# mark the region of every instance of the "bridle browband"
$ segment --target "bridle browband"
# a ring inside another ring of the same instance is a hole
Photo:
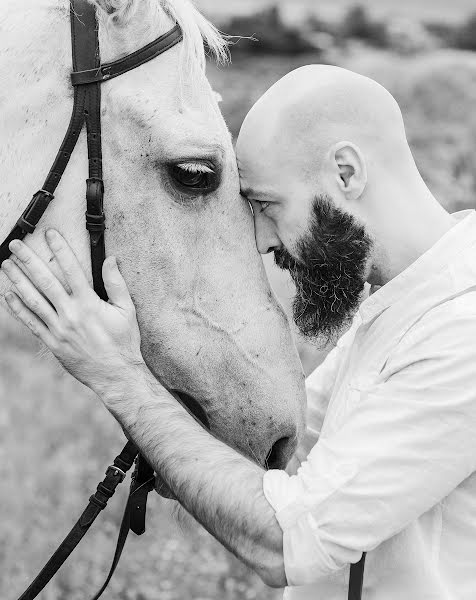
[[[105,216],[103,208],[104,186],[103,180],[101,130],[101,83],[123,74],[159,56],[183,40],[183,35],[178,23],[169,31],[144,47],[116,61],[101,64],[100,58],[96,9],[86,0],[71,0],[70,14],[73,66],[71,81],[74,91],[74,105],[68,129],[52,166],[43,186],[34,196],[8,236],[0,245],[0,265],[10,256],[9,243],[16,239],[22,239],[33,232],[54,197],[54,193],[68,164],[84,124],[86,123],[89,171],[89,176],[86,182],[86,227],[89,232],[93,286],[96,292],[103,300],[108,300],[102,277],[102,267],[105,257]],[[119,561],[129,530],[139,535],[145,532],[145,519],[147,496],[154,486],[154,472],[132,442],[128,442],[111,466],[107,468],[105,478],[97,487],[82,515],[50,559],[19,600],[33,600],[45,587],[84,536],[135,462],[136,466],[132,477],[130,493],[120,528],[116,549],[110,571],[104,584],[92,600],[98,600],[106,588]],[[361,600],[365,560],[365,552],[358,564],[351,565],[348,600]]]
[[[183,40],[183,35],[178,23],[169,31],[144,47],[116,61],[101,64],[99,51],[98,26],[95,7],[86,0],[70,0],[70,11],[73,69],[71,80],[74,90],[74,103],[71,117],[66,134],[42,188],[35,194],[7,237],[0,245],[0,265],[10,256],[9,243],[16,239],[22,239],[33,232],[54,197],[55,191],[65,171],[84,125],[86,124],[89,171],[89,176],[86,182],[86,227],[89,233],[93,284],[95,291],[104,300],[108,300],[102,278],[102,267],[105,257],[105,217],[103,207],[104,188],[102,162],[101,123],[101,83],[123,74],[159,56]],[[79,519],[42,570],[21,596],[19,600],[33,600],[44,588],[78,544],[107,503],[135,461],[136,466],[132,477],[130,493],[121,525],[114,559],[106,581],[93,600],[98,599],[105,589],[117,565],[129,531],[141,535],[145,530],[145,519],[147,496],[154,486],[154,472],[132,442],[128,442],[111,466],[107,469],[105,478],[99,485]]]

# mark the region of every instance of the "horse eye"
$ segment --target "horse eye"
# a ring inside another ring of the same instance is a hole
[[[174,181],[183,189],[202,193],[211,191],[217,187],[217,177],[215,172],[207,165],[203,163],[184,163],[171,166],[171,175]]]

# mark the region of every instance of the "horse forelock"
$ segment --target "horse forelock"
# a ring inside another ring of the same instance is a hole
[[[114,27],[120,22],[122,27],[127,26],[139,9],[147,15],[142,24],[150,33],[151,38],[156,37],[158,31],[160,31],[165,17],[179,24],[183,32],[184,40],[182,56],[186,64],[193,67],[198,65],[201,70],[205,70],[205,53],[204,44],[211,55],[219,62],[227,62],[229,57],[227,40],[194,6],[189,0],[89,0],[99,8],[98,16],[106,34],[109,28]]]

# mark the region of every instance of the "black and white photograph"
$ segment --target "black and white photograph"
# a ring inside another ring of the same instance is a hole
[[[467,0],[1,0],[0,29],[0,600],[459,600],[476,600],[476,3]]]

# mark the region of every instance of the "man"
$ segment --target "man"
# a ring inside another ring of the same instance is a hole
[[[6,298],[13,312],[50,347],[68,371],[95,391],[183,504],[212,534],[273,586],[289,585],[286,598],[340,600],[346,598],[349,566],[368,552],[363,598],[370,600],[473,599],[476,592],[476,390],[476,214],[451,216],[439,205],[421,179],[408,146],[400,110],[389,93],[373,81],[336,67],[310,66],[292,72],[270,89],[248,114],[236,145],[243,192],[254,209],[257,245],[261,253],[274,251],[278,265],[290,271],[296,284],[295,319],[305,336],[332,340],[347,327],[358,309],[353,325],[309,381],[311,428],[315,433],[314,446],[296,476],[263,470],[205,432],[150,374],[142,360],[133,305],[113,257],[106,260],[103,277],[112,304],[102,303],[92,290],[68,246],[58,233],[49,230],[46,237],[72,292],[70,296],[44,263],[24,244],[12,241],[11,249],[27,276],[10,260],[3,267],[18,291]],[[365,283],[381,288],[359,305]]]

